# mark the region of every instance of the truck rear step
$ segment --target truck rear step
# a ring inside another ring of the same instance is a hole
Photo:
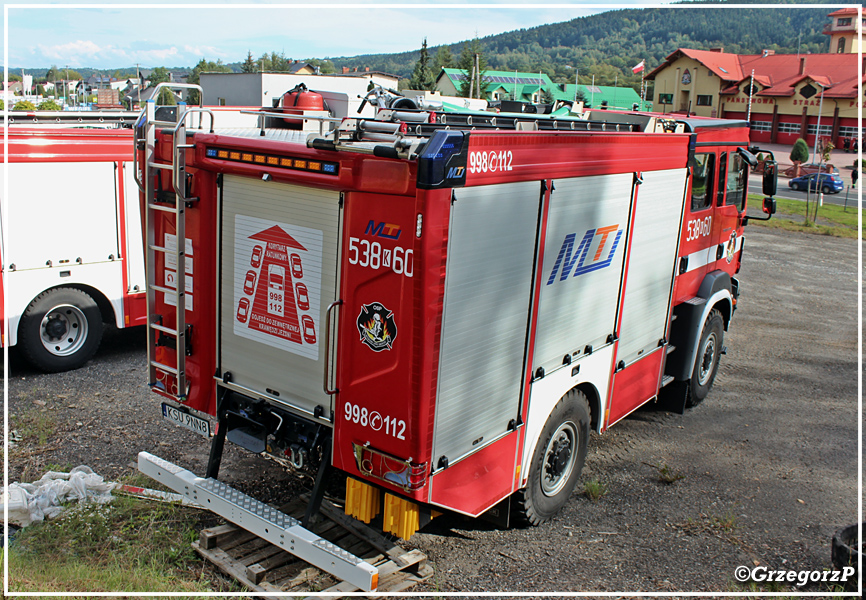
[[[317,567],[365,591],[377,590],[379,570],[360,558],[325,540],[301,526],[300,521],[212,478],[202,478],[187,470],[146,452],[140,452],[138,456],[138,469],[143,473],[252,533]]]

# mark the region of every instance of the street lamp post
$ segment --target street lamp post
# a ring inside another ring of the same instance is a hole
[[[817,121],[816,132],[813,155],[812,163],[818,163],[817,151],[818,147],[818,143],[820,136],[820,129],[821,117],[823,106],[823,98],[825,87],[821,84],[815,81],[821,88],[821,93],[819,105],[819,112]]]

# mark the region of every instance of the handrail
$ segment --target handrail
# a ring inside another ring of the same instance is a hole
[[[339,393],[339,388],[329,389],[329,368],[330,346],[331,315],[333,309],[343,304],[343,300],[336,300],[330,304],[326,310],[325,336],[324,353],[324,380],[323,387],[325,394],[330,396]]]
[[[203,90],[201,86],[196,84],[164,82],[157,84],[151,97],[155,103],[160,91],[163,88],[174,89],[178,88],[183,89],[194,89],[199,91],[199,108],[203,108]]]
[[[173,140],[172,169],[173,173],[172,182],[174,190],[178,197],[184,200],[188,199],[185,194],[186,190],[185,180],[184,176],[186,171],[185,166],[181,167],[180,162],[180,150],[187,148],[193,148],[194,145],[178,143],[178,135],[181,128],[185,128],[186,117],[193,113],[205,113],[210,115],[211,121],[210,133],[214,133],[214,116],[212,110],[201,108],[193,108],[182,112],[179,116],[178,122],[173,131]]]

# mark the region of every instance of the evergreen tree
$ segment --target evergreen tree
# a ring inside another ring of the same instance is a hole
[[[800,137],[794,144],[790,154],[790,158],[792,162],[798,161],[802,163],[806,162],[809,157],[809,151],[808,146],[805,140]]]
[[[435,83],[435,77],[430,68],[429,62],[430,62],[427,46],[427,39],[424,38],[421,49],[419,58],[415,65],[413,74],[409,84],[410,89],[419,90],[432,90]]]
[[[477,37],[470,41],[464,44],[456,67],[463,72],[463,77],[458,90],[458,94],[462,97],[485,98],[488,84],[485,80],[485,74],[487,70],[487,62],[480,42]],[[477,55],[477,62],[478,72],[475,72],[476,60]]]
[[[452,68],[454,65],[454,59],[450,49],[448,46],[439,46],[433,60],[432,68],[435,72],[434,77],[439,75],[439,71],[443,68]]]
[[[255,61],[252,56],[251,51],[248,51],[247,57],[241,66],[241,71],[244,73],[255,73],[257,70],[257,66]]]

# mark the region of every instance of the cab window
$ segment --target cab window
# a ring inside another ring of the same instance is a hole
[[[711,206],[712,202],[713,174],[715,162],[715,154],[702,153],[704,154],[694,154],[691,158],[689,164],[691,169],[692,177],[691,211],[694,212],[702,210]]]
[[[744,210],[746,197],[748,171],[747,164],[743,158],[737,153],[732,152],[728,154],[728,159],[726,183],[726,205],[736,205],[739,211]]]

